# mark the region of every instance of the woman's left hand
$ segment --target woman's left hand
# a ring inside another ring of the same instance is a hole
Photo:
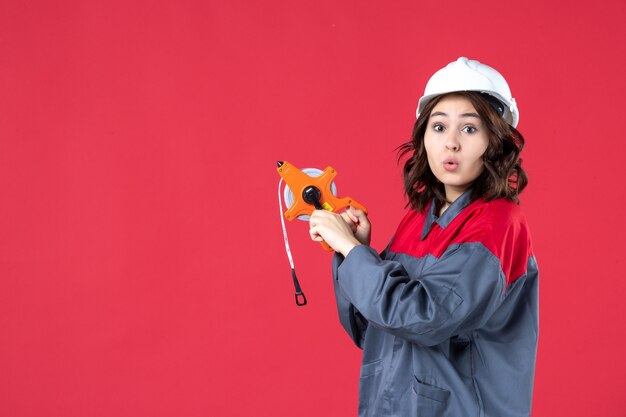
[[[310,227],[309,232],[312,240],[319,242],[324,241],[337,252],[341,253],[345,256],[355,247],[361,245],[354,235],[354,232],[341,215],[325,210],[316,210],[311,214],[309,223]]]

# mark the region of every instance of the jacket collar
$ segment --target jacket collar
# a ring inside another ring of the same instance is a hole
[[[432,227],[433,223],[437,223],[444,230],[456,217],[463,209],[469,205],[471,194],[471,189],[468,189],[447,208],[441,217],[437,216],[436,204],[434,198],[430,203],[425,223],[423,227],[421,239],[422,241],[426,238]]]

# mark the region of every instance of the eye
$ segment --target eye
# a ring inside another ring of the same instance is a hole
[[[471,134],[472,133],[474,133],[478,130],[475,127],[471,126],[466,126],[462,129],[463,131],[463,132]]]
[[[433,130],[437,132],[443,132],[444,130],[444,129],[443,125],[437,123],[432,126]]]

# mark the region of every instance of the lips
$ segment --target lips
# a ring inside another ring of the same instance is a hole
[[[459,166],[459,161],[454,158],[446,158],[443,162],[443,166],[445,170],[450,171],[455,171]]]

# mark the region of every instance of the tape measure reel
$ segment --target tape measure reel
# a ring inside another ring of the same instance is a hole
[[[290,263],[293,282],[294,283],[296,304],[301,307],[308,302],[301,289],[296,275],[294,263],[289,244],[284,219],[291,221],[296,219],[308,221],[312,212],[317,209],[335,212],[353,206],[367,213],[367,209],[361,204],[349,197],[337,198],[337,188],[333,180],[337,173],[334,168],[328,167],[323,171],[316,168],[308,168],[301,170],[286,161],[277,161],[277,171],[281,178],[278,185],[278,197],[281,221],[286,252]],[[321,246],[327,251],[333,250],[327,243],[322,241]],[[281,194],[281,187],[284,180],[285,187]],[[283,211],[283,200],[287,209]]]
[[[285,206],[288,209],[292,207],[294,203],[295,198],[293,193],[286,183],[283,194],[283,199]],[[317,168],[305,168],[300,171],[313,178],[319,177],[325,172]],[[310,215],[302,214],[295,217],[300,220],[307,221],[310,219]],[[331,183],[331,191],[334,196],[337,196],[337,189],[336,185],[333,180]]]

